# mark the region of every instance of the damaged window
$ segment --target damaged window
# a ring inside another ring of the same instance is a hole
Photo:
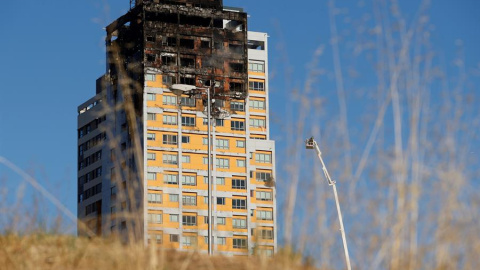
[[[217,49],[223,49],[223,43],[221,42],[214,42],[214,48]]]
[[[243,72],[244,67],[243,64],[239,63],[232,63],[228,64],[230,65],[230,71],[233,72]]]
[[[165,46],[176,46],[176,38],[174,37],[162,37],[162,45]]]
[[[201,44],[201,48],[206,49],[210,48],[210,41],[208,41],[202,40],[200,46]]]
[[[230,87],[230,91],[241,92],[243,92],[243,85],[244,84],[235,82],[231,82],[229,83]]]
[[[155,42],[155,37],[153,36],[147,36],[146,38],[147,42]]]
[[[180,39],[180,47],[190,49],[194,49],[194,40],[192,39],[182,39],[184,38]]]
[[[195,85],[195,78],[193,77],[180,77],[180,84]]]
[[[248,49],[257,50],[265,50],[265,43],[264,41],[248,40],[248,44],[247,45]]]
[[[195,68],[195,60],[191,58],[187,58],[184,57],[180,58],[180,66],[184,67]]]
[[[161,57],[162,63],[164,65],[172,66],[170,65],[176,65],[176,59],[175,55],[165,54],[164,53]]]
[[[150,62],[154,62],[156,58],[156,56],[152,54],[148,54],[146,55],[147,57],[147,61]]]
[[[243,51],[243,46],[238,44],[229,44],[229,48],[230,52],[235,53],[242,53]]]

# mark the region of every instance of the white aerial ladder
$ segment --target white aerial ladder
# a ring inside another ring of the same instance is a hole
[[[336,205],[337,210],[340,224],[340,229],[342,237],[344,250],[346,260],[347,270],[351,270],[351,266],[350,261],[348,249],[343,222],[342,216],[339,203],[338,196],[335,184],[336,182],[332,180],[328,172],[324,162],[322,158],[321,152],[317,143],[312,136],[311,138],[306,140],[305,145],[306,143],[306,149],[315,149],[317,152],[318,157],[322,165],[322,169],[329,185],[333,188]]]

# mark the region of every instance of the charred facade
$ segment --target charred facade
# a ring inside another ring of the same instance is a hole
[[[133,81],[132,85],[133,95],[137,115],[141,115],[141,94],[144,76],[147,70],[162,73],[166,84],[186,84],[201,87],[208,86],[209,81],[216,81],[215,94],[228,97],[231,92],[241,92],[247,94],[248,73],[247,20],[247,14],[238,10],[224,10],[221,0],[174,1],[160,0],[144,0],[137,2],[132,9],[107,27],[108,74],[112,80],[112,86],[117,89],[119,68],[124,70]]]

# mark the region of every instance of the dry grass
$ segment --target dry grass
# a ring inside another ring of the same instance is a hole
[[[278,253],[274,259],[255,257],[235,257],[209,256],[195,252],[181,252],[158,250],[151,248],[146,248],[141,244],[122,245],[119,241],[108,239],[94,239],[78,238],[71,236],[66,236],[39,234],[23,236],[8,235],[0,237],[0,269],[180,269],[184,270],[193,269],[197,270],[206,269],[253,269],[257,270],[284,269],[316,269],[303,262],[300,256],[283,253]]]

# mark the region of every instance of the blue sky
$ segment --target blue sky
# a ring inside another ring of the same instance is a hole
[[[19,1],[3,1],[0,13],[0,155],[6,158],[34,175],[45,187],[59,198],[72,212],[76,213],[76,106],[94,95],[95,81],[105,71],[103,27],[128,10],[128,0],[93,0],[75,1],[53,0],[49,1],[23,0]],[[281,118],[286,105],[285,94],[294,86],[302,87],[306,78],[307,65],[315,51],[321,44],[325,45],[325,51],[320,63],[327,71],[332,69],[332,58],[329,44],[330,34],[327,1],[285,1],[224,0],[225,5],[242,7],[250,14],[249,30],[268,32],[270,36],[271,102],[273,115]],[[454,57],[459,39],[463,42],[467,70],[480,69],[480,2],[473,0],[454,1],[440,0],[432,4],[429,12],[432,29],[432,42],[439,54],[443,54],[448,70],[451,65],[450,60]],[[368,1],[350,1],[342,6],[345,17],[358,18],[369,12]],[[16,190],[23,181],[4,166],[0,165],[0,175],[9,190]],[[406,17],[412,19],[418,0],[401,0],[401,7]],[[271,136],[281,142],[285,139],[279,127],[273,126]],[[285,69],[291,70],[290,85],[285,84]],[[334,88],[333,82],[325,82],[324,88]],[[349,29],[340,22],[339,33]],[[339,109],[332,105],[330,113],[337,114]],[[365,74],[362,80],[368,85],[369,77]],[[342,56],[348,52],[340,51]]]

